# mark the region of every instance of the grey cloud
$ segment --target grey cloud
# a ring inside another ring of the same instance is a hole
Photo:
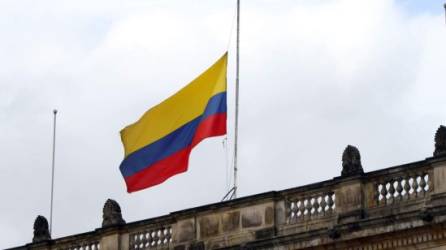
[[[52,108],[59,108],[54,228],[54,238],[99,228],[103,202],[110,197],[120,202],[126,221],[134,221],[220,200],[226,191],[231,148],[226,152],[222,145],[223,137],[206,140],[193,151],[188,172],[174,177],[162,185],[130,195],[126,193],[124,183],[118,169],[123,153],[118,130],[137,119],[146,109],[169,96],[200,73],[226,50],[235,6],[229,2],[136,1],[82,1],[40,2],[39,8],[22,8],[32,1],[5,1],[0,3],[0,32],[5,39],[0,39],[0,132],[1,205],[0,210],[0,247],[5,248],[30,242],[32,235],[32,222],[38,214],[49,216]],[[361,150],[365,172],[424,158],[432,153],[434,131],[440,123],[445,123],[444,82],[444,66],[446,35],[443,16],[407,14],[397,1],[380,0],[368,2],[367,14],[359,1],[284,1],[279,5],[266,1],[243,1],[241,61],[240,152],[240,194],[244,195],[296,186],[332,178],[341,174],[341,153],[347,144],[356,145]],[[230,46],[229,93],[233,93],[234,71],[234,32]],[[229,95],[229,128],[233,128],[233,95]],[[228,137],[231,146],[233,133],[231,129]]]

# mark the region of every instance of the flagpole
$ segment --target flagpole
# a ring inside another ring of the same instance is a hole
[[[49,230],[50,236],[52,231],[53,213],[53,207],[54,187],[54,182],[55,162],[55,153],[56,133],[56,125],[57,111],[55,108],[53,111],[54,116],[53,117],[53,136],[52,155],[52,172],[51,187],[51,191],[50,210],[50,223]]]
[[[445,15],[446,13],[446,2],[443,7],[444,7],[445,11]],[[444,17],[446,18],[446,16]],[[446,19],[445,20],[446,23]]]
[[[239,63],[240,55],[239,57],[240,29],[240,0],[237,0],[237,23],[236,46],[236,82],[235,111],[235,123],[234,146],[234,185],[233,190],[234,188],[233,198],[237,198],[238,185],[237,176],[238,168],[237,164],[238,142],[238,127],[239,105]]]

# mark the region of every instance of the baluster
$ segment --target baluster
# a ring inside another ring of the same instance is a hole
[[[296,201],[295,200],[294,205],[292,209],[292,213],[294,214],[293,221],[296,221],[298,216],[299,209],[298,208],[298,201]]]
[[[390,185],[389,186],[388,192],[390,196],[389,195],[389,199],[390,203],[393,203],[395,199],[394,199],[395,197],[394,196],[395,192],[394,181],[392,178],[389,182]]]
[[[382,185],[378,183],[376,183],[375,186],[375,191],[376,189],[375,195],[375,199],[377,207],[381,202],[382,197],[381,196],[381,191],[380,186],[382,189]]]
[[[418,186],[419,188],[418,181],[418,177],[416,174],[413,178],[413,182],[412,186],[414,191],[413,193],[415,198],[416,197],[418,196]]]
[[[146,248],[150,248],[150,247],[152,243],[152,235],[151,231],[147,231],[145,232],[146,238]]]
[[[295,206],[295,202],[294,201],[290,201],[288,202],[287,211],[287,217],[289,218],[287,218],[289,222],[292,222],[293,218],[293,207]]]
[[[150,246],[150,234],[149,232],[146,232],[144,233],[145,237],[144,242],[145,248],[151,247]]]
[[[305,206],[308,218],[309,217],[311,217],[311,211],[312,207],[311,200],[310,198],[308,199],[306,199],[306,204]]]
[[[155,245],[154,241],[155,243],[155,237],[154,232],[155,231],[151,230],[149,232],[149,237],[148,242],[149,244],[149,248],[153,247]]]
[[[304,205],[305,200],[301,200],[299,203],[299,215],[300,219],[304,219],[305,215],[305,203]]]
[[[287,223],[290,223],[291,217],[291,211],[292,201],[288,200],[285,201],[286,206],[285,207],[285,211]]]
[[[300,210],[299,209],[299,202],[301,202],[297,200],[293,202],[294,206],[292,208],[292,213],[294,214],[294,218],[293,221],[296,221],[298,219]]]
[[[397,178],[397,185],[396,190],[398,199],[401,200],[402,200],[403,195],[402,193],[403,189],[402,184],[402,179],[403,181],[402,177],[398,177],[400,178]]]
[[[409,181],[410,180],[410,176],[406,176],[405,181],[403,188],[405,192],[405,196],[404,194],[405,199],[409,199],[410,195],[410,192],[409,194],[411,187]]]
[[[326,207],[327,209],[326,195],[323,195],[320,203],[321,209],[322,216],[323,215],[325,215]]]
[[[164,244],[168,244],[169,242],[169,230],[168,228],[164,228]]]
[[[160,245],[162,245],[162,229],[158,229],[157,231],[158,241],[157,239],[157,243],[158,247]]]
[[[321,197],[316,197],[315,199],[314,197],[314,201],[313,205],[314,209],[314,213],[316,216],[320,214],[319,209],[320,207],[319,202],[319,198]]]
[[[136,234],[135,233],[134,242],[135,249],[138,249],[139,247],[139,236],[140,235]]]
[[[167,243],[168,245],[171,241],[171,230],[172,230],[170,226],[170,224],[167,229],[166,235]]]
[[[383,198],[382,202],[383,204],[387,204],[387,190],[386,183],[385,181],[383,185],[382,183],[382,188],[380,192]]]
[[[428,187],[427,185],[427,189],[426,191],[428,192],[432,190],[432,183],[429,173],[426,173],[425,176],[427,179],[427,183]]]
[[[334,208],[334,205],[333,194],[328,194],[328,202],[327,200],[328,206],[328,210],[330,213],[333,212]]]
[[[159,239],[160,245],[161,245],[165,244],[164,239],[165,241],[165,237],[164,230],[163,227],[160,231],[159,235]]]
[[[424,196],[426,192],[426,190],[425,189],[427,184],[425,178],[424,179],[425,175],[424,174],[420,174],[420,185],[419,183],[421,190],[420,189],[420,194],[422,194]]]

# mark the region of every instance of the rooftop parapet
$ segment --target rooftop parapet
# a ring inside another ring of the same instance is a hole
[[[40,217],[36,219],[33,243],[13,249],[72,250],[107,250],[172,249],[177,250],[200,249],[270,249],[276,247],[287,249],[303,249],[315,247],[324,247],[324,249],[404,249],[411,247],[446,245],[446,138],[445,127],[441,125],[435,136],[435,150],[433,156],[420,161],[365,173],[362,167],[359,150],[353,146],[348,145],[342,156],[342,168],[340,176],[326,181],[280,191],[274,191],[175,212],[159,217],[125,224],[118,202],[108,199],[104,206],[102,227],[88,233],[53,239],[45,229],[46,218]]]

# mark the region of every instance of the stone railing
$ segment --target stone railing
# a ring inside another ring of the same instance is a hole
[[[152,249],[169,249],[171,245],[172,241],[172,230],[171,219],[166,219],[168,220],[153,222],[145,223],[139,227],[129,227],[129,250]]]
[[[426,198],[425,197],[434,190],[433,189],[431,178],[433,170],[432,166],[427,165],[423,166],[418,166],[412,169],[408,168],[398,169],[398,171],[394,173],[390,171],[382,171],[382,175],[369,179],[374,185],[374,195],[376,206],[385,206],[407,201]]]
[[[77,239],[71,243],[65,244],[56,242],[56,247],[53,249],[62,250],[99,250],[101,249],[100,245],[100,241],[99,239],[91,241],[86,241],[78,239]]]
[[[49,241],[37,243],[35,244],[36,248],[47,246],[49,247],[51,244],[51,249],[56,250],[101,250],[101,246],[100,242],[102,237],[103,236],[99,233],[90,232],[92,233],[86,233],[78,235],[75,235],[54,240],[55,241]]]
[[[371,238],[384,232],[388,233],[397,230],[419,230],[426,235],[436,235],[439,230],[432,234],[421,229],[425,223],[446,223],[446,137],[444,144],[440,139],[436,145],[434,157],[421,161],[366,173],[362,169],[360,154],[356,147],[348,146],[343,153],[341,176],[322,182],[276,192],[270,192],[176,212],[160,217],[126,224],[122,217],[119,205],[114,200],[108,200],[104,206],[102,227],[89,233],[51,240],[49,235],[47,221],[40,215],[34,226],[34,242],[17,249],[108,250],[173,249],[177,250],[231,248],[236,250],[249,243],[255,249],[270,246],[268,242],[274,239],[274,246],[279,245],[281,238],[285,243],[291,238],[295,239],[291,248],[299,249],[335,243],[339,239],[350,241],[364,236],[366,230]],[[378,240],[369,246],[392,246],[399,243],[397,236],[382,242]],[[351,246],[344,245],[339,249],[364,249],[351,243]],[[411,245],[401,240],[401,246]],[[432,229],[437,224],[431,224]]]
[[[334,190],[327,188],[312,190],[308,192],[297,193],[291,196],[285,197],[286,215],[286,220],[287,224],[298,223],[321,218],[327,216],[331,216],[335,214],[336,205],[335,204],[335,196]]]

